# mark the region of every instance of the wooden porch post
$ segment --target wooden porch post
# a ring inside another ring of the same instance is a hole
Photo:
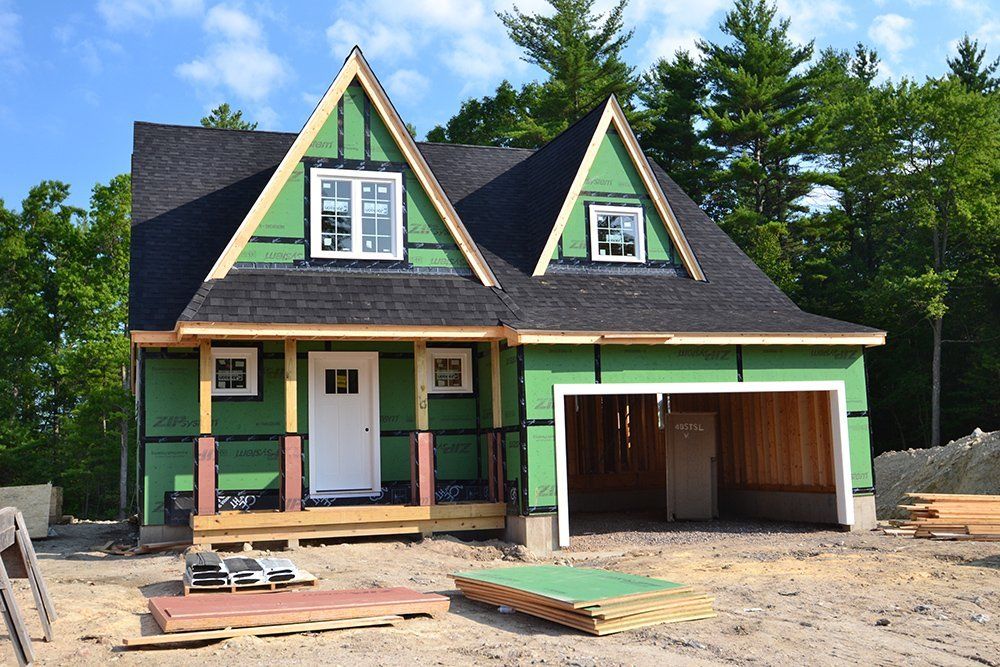
[[[212,435],[212,395],[213,371],[210,340],[201,340],[199,344],[199,436],[196,440],[194,450],[193,512],[198,515],[211,515],[217,513],[216,500],[217,472],[216,440]]]
[[[298,417],[297,406],[298,400],[297,377],[297,340],[287,338],[284,343],[284,393],[285,433],[280,440],[280,456],[279,507],[281,511],[298,511],[302,509],[302,439],[298,432]]]
[[[429,428],[427,376],[428,378],[427,353],[426,341],[419,340],[414,342],[415,402],[415,416],[416,430],[426,432]]]
[[[502,422],[502,404],[500,370],[500,352],[499,341],[491,341],[490,346],[491,359],[492,417],[493,430],[489,434],[487,440],[487,454],[488,468],[487,472],[490,500],[494,502],[504,501],[503,443]]]
[[[414,344],[415,421],[416,429],[411,438],[411,503],[418,505],[432,505],[434,501],[435,485],[433,446],[433,434],[429,432],[428,391],[427,381],[428,373],[426,341],[418,340]]]

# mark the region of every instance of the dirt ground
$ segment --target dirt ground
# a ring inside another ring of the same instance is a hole
[[[243,638],[171,649],[121,649],[121,638],[157,631],[146,610],[146,597],[179,594],[183,556],[177,553],[123,558],[98,553],[99,545],[128,536],[128,525],[111,523],[83,523],[56,527],[59,536],[35,544],[59,616],[54,643],[44,643],[25,580],[14,583],[33,636],[39,665],[67,665],[119,663],[157,665],[283,665],[288,664],[393,665],[539,664],[576,665],[750,664],[755,665],[943,665],[1000,665],[1000,543],[936,542],[886,536],[879,533],[847,534],[788,524],[732,522],[666,524],[644,516],[582,515],[574,517],[574,547],[542,561],[527,560],[520,550],[498,541],[464,542],[446,535],[425,540],[390,539],[305,546],[285,554],[320,578],[322,589],[401,585],[451,596],[451,612],[438,618],[412,618],[393,628],[370,628],[263,638]],[[501,614],[493,607],[463,599],[446,575],[464,569],[507,566],[527,561],[610,568],[698,585],[716,595],[717,619],[655,626],[599,639],[521,614]],[[14,664],[6,635],[0,635],[0,664]]]

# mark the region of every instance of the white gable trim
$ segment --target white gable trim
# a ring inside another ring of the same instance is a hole
[[[427,164],[358,47],[354,47],[342,68],[326,92],[209,273],[206,280],[222,279],[226,276],[249,241],[259,223],[298,164],[352,81],[357,78],[376,111],[385,123],[408,163],[478,279],[486,286],[499,288],[499,283]]]
[[[544,274],[567,223],[572,209],[582,190],[586,178],[609,127],[613,124],[622,139],[634,165],[641,178],[685,268],[694,279],[702,281],[706,279],[656,178],[616,98],[612,96],[607,103],[561,209],[533,272],[534,277]]]

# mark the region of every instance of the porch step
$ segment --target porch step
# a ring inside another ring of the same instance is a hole
[[[428,506],[391,505],[314,508],[291,512],[266,511],[258,512],[226,512],[215,515],[192,515],[191,522],[194,544],[216,544],[406,534],[429,534],[443,532],[503,529],[505,525],[506,505],[502,503],[449,503]]]

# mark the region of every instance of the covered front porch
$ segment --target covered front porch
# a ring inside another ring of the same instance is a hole
[[[193,543],[207,545],[280,541],[294,546],[298,540],[504,529],[507,510],[504,435],[501,412],[500,341],[466,336],[443,339],[324,339],[317,337],[248,337],[241,335],[198,336],[195,340],[180,340],[168,346],[139,343],[148,359],[185,358],[197,363],[198,420],[191,466],[191,491],[166,494],[163,516],[185,512]],[[225,365],[219,357],[237,358],[236,351],[257,346],[261,367],[244,369],[260,383],[258,398],[219,396]],[[432,366],[444,351],[462,353],[462,379],[452,392],[434,392]],[[267,447],[270,476],[257,460],[254,480],[271,479],[261,489],[233,483],[234,470],[247,465],[239,450],[249,442],[259,451]],[[242,436],[240,415],[256,423],[277,424],[251,415],[276,414],[279,400],[283,430]]]

